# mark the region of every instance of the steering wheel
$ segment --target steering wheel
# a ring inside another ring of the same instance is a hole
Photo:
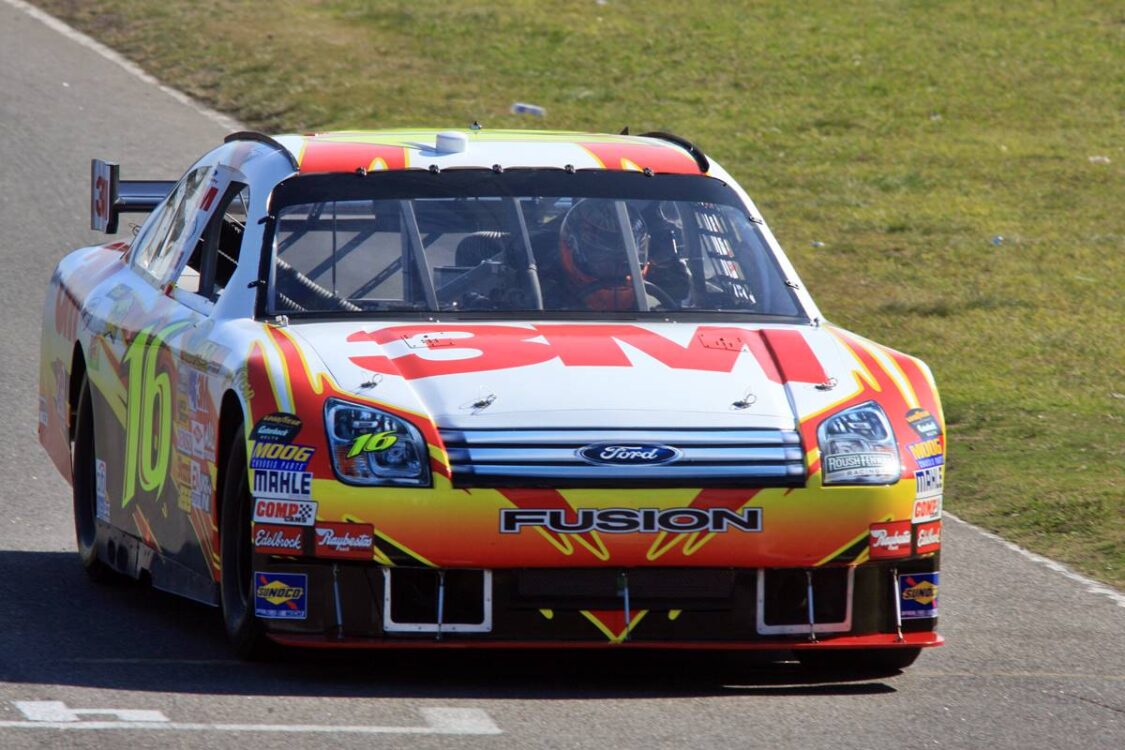
[[[675,310],[680,308],[679,304],[675,302],[669,294],[653,282],[646,280],[644,283],[644,289],[646,293],[656,298],[659,302],[661,308],[669,310]]]

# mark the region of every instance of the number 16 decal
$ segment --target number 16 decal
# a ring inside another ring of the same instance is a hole
[[[170,452],[172,395],[170,378],[167,372],[157,372],[157,368],[160,346],[164,339],[189,324],[186,320],[167,326],[152,336],[152,327],[142,330],[129,345],[123,360],[127,365],[127,410],[125,466],[122,507],[126,507],[136,494],[138,477],[143,492],[161,491],[168,475]]]

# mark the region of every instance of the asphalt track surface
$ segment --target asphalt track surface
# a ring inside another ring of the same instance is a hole
[[[5,2],[0,2],[0,333],[0,676],[0,747],[184,747],[621,748],[1125,748],[1125,599],[1054,571],[959,522],[946,520],[940,627],[949,645],[925,653],[913,668],[892,677],[809,676],[790,663],[768,663],[753,655],[596,653],[405,653],[332,656],[296,654],[267,666],[240,664],[227,651],[216,611],[136,586],[99,586],[86,581],[74,554],[69,490],[36,442],[36,379],[43,290],[55,262],[71,248],[99,240],[87,228],[89,157],[119,159],[124,178],[177,178],[191,161],[225,135],[217,121]],[[73,714],[69,709],[140,710],[156,714]]]

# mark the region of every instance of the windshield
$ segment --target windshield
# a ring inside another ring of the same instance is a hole
[[[290,314],[411,312],[484,313],[663,313],[685,311],[799,317],[803,314],[762,235],[735,193],[720,181],[708,177],[596,171],[569,173],[559,170],[514,170],[504,173],[476,170],[416,171],[362,175],[314,175],[291,178],[276,189],[273,201],[273,263],[268,312]]]

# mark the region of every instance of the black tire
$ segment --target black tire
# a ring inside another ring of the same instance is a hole
[[[253,549],[251,543],[251,496],[249,490],[244,427],[240,423],[233,432],[226,456],[220,500],[221,607],[226,633],[236,655],[246,660],[256,660],[269,656],[271,649],[261,621],[254,615],[253,600]]]
[[[813,649],[797,651],[796,655],[802,667],[815,671],[863,674],[884,674],[898,672],[912,665],[918,658],[922,649],[917,647],[869,649]]]
[[[93,396],[88,379],[83,375],[77,407],[72,455],[72,473],[73,507],[77,549],[81,565],[90,579],[99,582],[110,582],[119,577],[98,557],[97,546],[96,483],[96,459],[93,405]]]

